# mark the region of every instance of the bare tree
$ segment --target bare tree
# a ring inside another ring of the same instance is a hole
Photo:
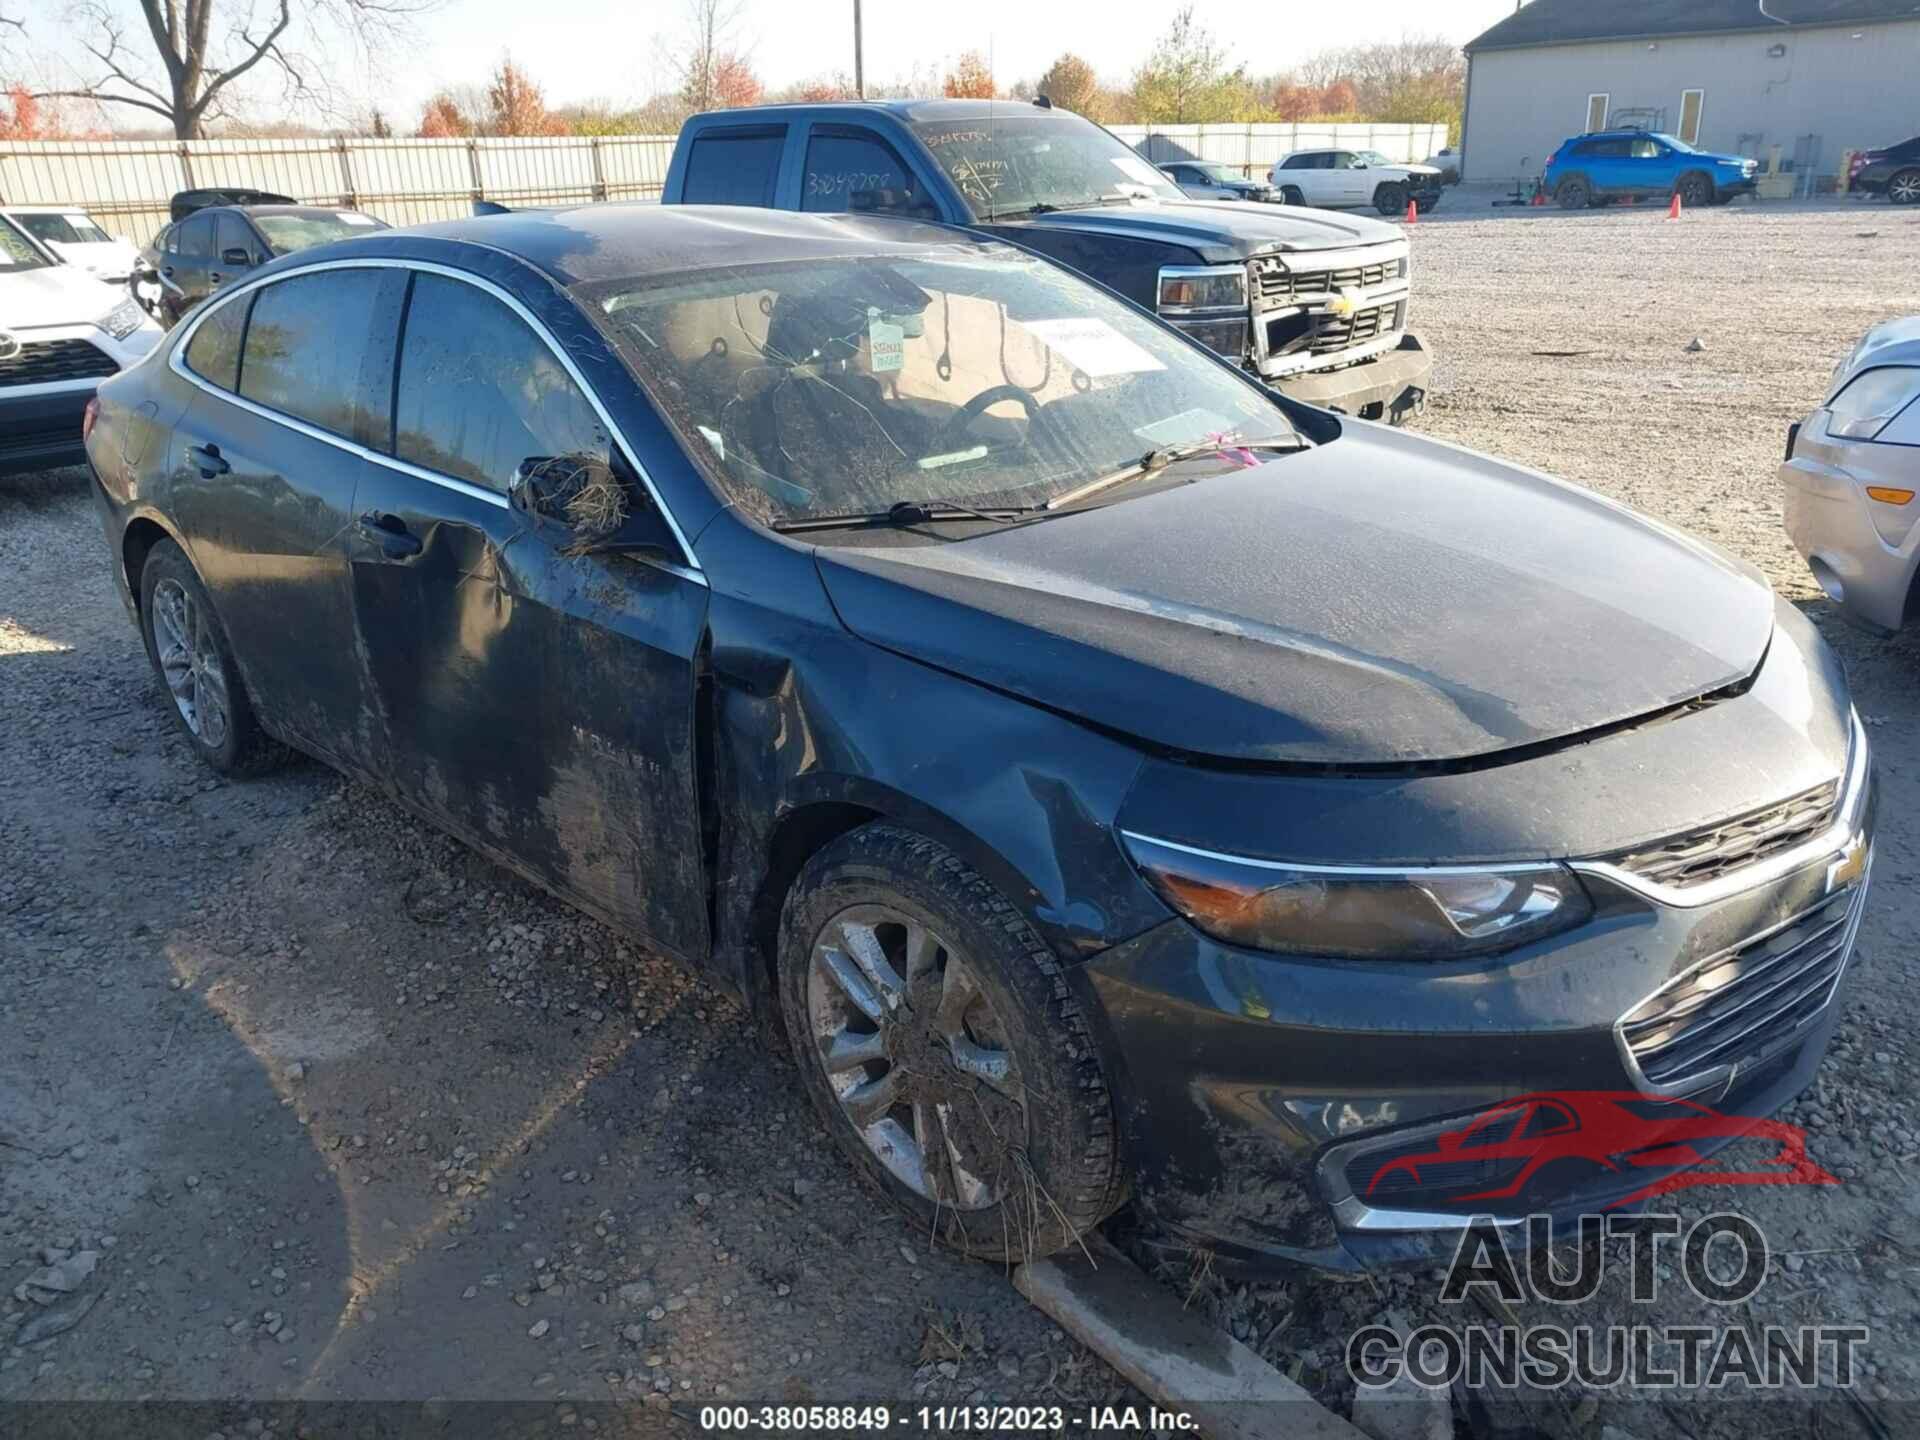
[[[322,66],[305,55],[297,41],[316,42],[325,37],[344,39],[368,53],[397,38],[407,19],[431,7],[435,0],[86,0],[72,14],[80,48],[87,56],[83,76],[72,88],[41,91],[43,96],[77,98],[149,111],[167,120],[180,140],[203,137],[209,120],[223,115],[237,83],[263,66],[280,76],[290,96],[325,107],[331,101]],[[139,32],[128,22],[127,9],[136,10]]]
[[[720,108],[726,104],[724,80],[747,65],[748,54],[734,47],[734,35],[744,14],[744,0],[687,0],[683,34],[672,58],[683,102],[693,111]]]

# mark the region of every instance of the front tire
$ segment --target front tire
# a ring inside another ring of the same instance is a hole
[[[1891,204],[1902,205],[1920,203],[1920,168],[1899,171],[1887,181],[1886,192]]]
[[[1682,176],[1676,184],[1676,190],[1685,208],[1700,208],[1712,204],[1715,194],[1715,188],[1712,179],[1704,174],[1694,172]]]
[[[140,575],[141,627],[150,661],[167,697],[176,723],[205,762],[217,772],[230,775],[259,774],[280,765],[289,752],[260,728],[219,617],[191,562],[176,543],[168,539],[153,546]]]
[[[1124,1197],[1111,1101],[1087,1025],[1046,943],[993,886],[954,853],[924,836],[877,823],[843,836],[809,860],[788,895],[781,918],[778,957],[781,1010],[802,1080],[835,1143],[917,1228],[970,1255],[1002,1262],[1037,1258],[1069,1245],[1110,1214]]]
[[[1399,184],[1388,182],[1377,187],[1374,198],[1374,202],[1379,215],[1390,217],[1404,214],[1407,202],[1405,188]]]

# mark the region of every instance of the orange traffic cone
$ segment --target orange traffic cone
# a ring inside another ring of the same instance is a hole
[[[1668,215],[1668,220],[1678,220],[1681,216],[1682,207],[1680,195],[1677,191],[1672,194]]]
[[[1406,211],[1405,218],[1405,223],[1411,225],[1417,223],[1417,206],[1414,201],[1409,200]]]

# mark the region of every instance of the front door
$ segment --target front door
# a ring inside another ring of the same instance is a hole
[[[597,466],[630,480],[606,424],[544,337],[495,294],[463,280],[424,271],[414,276],[401,347],[393,451],[402,466],[371,465],[356,499],[350,550],[354,607],[367,680],[383,733],[384,780],[407,799],[441,817],[464,838],[618,925],[638,930],[681,958],[700,960],[708,951],[705,866],[696,784],[695,669],[709,591],[696,577],[627,555],[567,555],[567,536],[510,506],[505,495],[514,472],[540,460]],[[644,490],[629,484],[630,504],[648,503]]]

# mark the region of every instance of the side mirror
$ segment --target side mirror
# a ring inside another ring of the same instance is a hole
[[[253,256],[245,249],[238,247],[231,247],[221,251],[221,260],[222,264],[231,268],[251,268],[254,263]]]
[[[557,527],[569,536],[561,548],[567,553],[578,554],[604,549],[674,549],[663,518],[650,502],[637,494],[633,486],[601,457],[577,454],[524,458],[508,482],[509,504],[541,523]]]

